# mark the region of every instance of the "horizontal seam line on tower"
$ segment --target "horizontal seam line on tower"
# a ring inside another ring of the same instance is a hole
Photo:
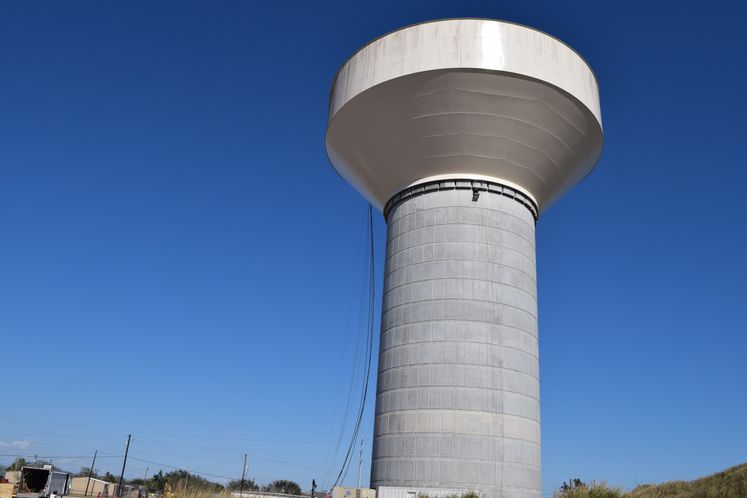
[[[505,462],[533,469],[540,469],[542,465],[533,465],[518,461],[500,458],[492,459],[485,459],[477,457],[447,457],[433,456],[429,457],[407,456],[380,456],[378,457],[373,457],[374,461],[383,459],[398,460],[432,460],[436,459],[439,460],[456,461],[456,462],[468,460],[476,460],[480,462]],[[519,441],[523,441],[532,444],[536,444],[529,441],[519,439]],[[516,440],[516,438],[505,438],[508,439],[512,439]],[[477,435],[475,434],[464,434],[467,435]]]
[[[424,320],[414,320],[404,323],[393,325],[385,329],[383,325],[381,335],[395,328],[407,326],[416,323],[423,323],[436,322],[440,323],[445,322],[463,322],[480,323],[509,328],[526,333],[538,340],[537,335],[529,331],[512,325],[504,324],[500,324],[493,322],[486,322],[481,320],[467,319],[428,319]]]
[[[405,303],[390,306],[383,310],[386,313],[394,311],[401,307],[421,303],[439,301],[457,301],[474,302],[499,305],[504,306],[518,310],[529,316],[536,321],[538,321],[538,317],[522,308],[509,304],[498,301],[493,301],[484,299],[470,298],[457,298],[451,297],[445,298],[439,298],[415,300],[409,301]]]
[[[431,365],[454,365],[473,366],[477,366],[483,368],[501,369],[505,370],[512,371],[524,374],[538,381],[539,383],[539,377],[527,372],[513,368],[489,365],[474,365],[462,363],[446,362],[442,362],[437,364],[429,363],[423,363],[407,364],[394,367],[390,367],[385,369],[380,369],[378,373],[379,376],[384,373],[391,371],[398,368],[404,368],[416,366]],[[454,387],[460,387],[459,385]]]
[[[440,242],[428,242],[404,248],[386,257],[385,264],[388,266],[392,258],[406,251],[411,250],[429,245],[442,244],[450,244],[465,243],[484,246],[504,250],[515,253],[524,258],[536,267],[536,261],[528,256],[524,253],[513,248],[501,245],[484,242],[464,241],[442,241]],[[457,261],[483,261],[481,260],[476,260],[468,258],[462,258]]]
[[[535,243],[519,233],[509,229],[485,224],[466,222],[446,222],[442,223],[434,223],[417,227],[412,229],[406,230],[388,239],[387,243],[391,243],[399,238],[416,231],[428,228],[455,226],[469,226],[483,228],[488,228],[515,235],[529,244],[532,249],[536,250]],[[481,241],[469,241],[459,240],[452,242],[481,243],[488,243]],[[449,241],[435,241],[434,239],[433,243],[444,242],[451,242]],[[411,247],[418,247],[422,244],[412,245]]]
[[[513,348],[512,346],[506,346],[501,344],[497,344],[485,341],[475,341],[467,340],[469,341],[445,339],[435,339],[431,340],[419,341],[421,340],[404,342],[384,349],[380,348],[380,352],[391,349],[391,347],[403,346],[410,344],[418,344],[432,342],[467,342],[471,343],[506,347]],[[538,345],[538,338],[532,334],[524,330],[506,326],[507,327],[512,328],[530,336],[535,344]],[[406,324],[402,325],[399,325],[382,331],[380,335],[383,337],[386,334],[393,332],[393,329],[407,326],[410,324]],[[429,320],[433,322],[442,322],[442,320]],[[450,321],[461,321],[459,320],[447,320]],[[385,343],[382,339],[381,344]],[[499,327],[502,325],[495,325]]]
[[[425,389],[441,389],[445,388],[462,389],[472,389],[488,391],[502,392],[520,395],[531,399],[540,403],[540,399],[534,396],[524,393],[507,389],[471,386],[430,385],[422,386],[401,388],[400,387],[383,390],[377,390],[377,398],[381,394],[397,391],[419,391]],[[491,411],[487,410],[477,410],[458,408],[445,408],[409,408],[394,410],[389,410],[385,412],[379,412],[375,411],[375,415],[399,411],[440,410],[471,411],[482,413],[502,414],[502,412]]]
[[[432,278],[412,279],[402,284],[396,285],[389,289],[384,288],[383,297],[385,297],[392,292],[403,287],[417,283],[436,281],[452,280],[485,282],[512,288],[516,289],[527,295],[537,304],[537,296],[518,286],[512,284],[500,282],[493,280],[481,278],[463,277],[434,277]]]
[[[491,261],[477,260],[471,259],[469,260],[453,258],[442,258],[440,259],[436,259],[412,263],[401,266],[389,271],[385,275],[385,280],[391,276],[395,272],[402,271],[413,266],[439,262],[475,262],[498,266],[518,272],[530,279],[535,286],[537,285],[535,278],[528,273],[518,268],[508,265]],[[441,278],[461,278],[459,277],[438,277]]]
[[[529,468],[539,469],[541,465],[532,465],[515,460],[509,460],[500,456],[493,458],[467,457],[441,457],[437,456],[421,457],[410,455],[398,455],[400,456],[388,455],[380,456],[376,457],[372,455],[373,460],[411,460],[420,461],[424,460],[428,461],[433,460],[440,460],[460,462],[469,461],[476,461],[482,463],[504,462]],[[519,439],[507,437],[506,439],[521,441],[539,446],[539,444],[532,443],[523,439]]]
[[[450,435],[462,434],[475,435],[471,432],[444,432],[422,431],[413,431],[407,432],[396,432],[378,433],[378,435],[374,435],[374,442],[378,436],[379,437],[403,434],[413,435],[417,436],[420,435],[424,436],[435,435],[452,434]],[[520,418],[536,425],[539,430],[540,424],[539,420],[535,420],[528,417],[524,417],[523,415],[511,415],[503,413],[500,413],[496,415]],[[518,439],[522,441],[526,441],[523,439],[509,436],[505,436],[502,434],[486,434],[485,437],[500,439],[507,437],[510,439]],[[412,412],[416,410],[408,410]],[[375,418],[381,414],[377,414]]]
[[[494,344],[482,341],[452,340],[428,340],[426,341],[415,341],[380,349],[379,358],[383,354],[393,349],[405,347],[410,345],[433,344],[431,343],[442,344],[448,343],[465,344],[473,344],[483,346],[495,346],[519,351],[534,359],[538,359],[538,355],[535,355],[527,351],[517,347],[500,344]]]
[[[528,335],[538,344],[538,337],[530,332],[513,326],[500,324],[495,324],[491,322],[485,322],[473,320],[447,319],[434,319],[432,320],[421,320],[414,322],[410,322],[393,326],[386,329],[382,329],[381,336],[394,331],[397,329],[409,326],[413,323],[426,323],[433,322],[437,323],[448,322],[457,322],[468,321],[472,323],[476,322],[479,323],[483,323],[491,326],[500,327],[504,327],[512,329]],[[419,342],[430,342],[428,341],[416,341]],[[436,339],[436,341],[441,341],[441,339]],[[485,343],[489,345],[493,343]],[[407,344],[406,342],[401,344]]]

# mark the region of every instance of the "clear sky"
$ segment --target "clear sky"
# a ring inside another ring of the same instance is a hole
[[[543,215],[538,225],[538,251],[544,494],[572,475],[631,487],[643,482],[694,478],[747,460],[747,211],[745,11],[723,3],[591,2],[484,1],[180,2],[5,2],[0,5],[0,353],[0,463],[10,463],[14,454],[53,456],[57,464],[74,470],[99,449],[98,470],[118,473],[127,433],[135,435],[127,475],[133,478],[169,465],[221,476],[239,477],[243,452],[249,454],[249,475],[263,483],[279,478],[325,483],[356,361],[366,203],[330,169],[323,148],[329,88],[338,66],[366,41],[406,24],[442,17],[495,17],[534,26],[565,40],[588,60],[599,78],[606,145],[596,172]],[[368,483],[372,410],[366,410],[364,482]],[[384,222],[376,214],[377,262],[384,251]],[[356,483],[355,464],[346,482]]]

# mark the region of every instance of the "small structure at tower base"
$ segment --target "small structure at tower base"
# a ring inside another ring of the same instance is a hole
[[[376,490],[367,488],[355,488],[347,487],[337,486],[333,488],[331,498],[376,498],[377,494]]]

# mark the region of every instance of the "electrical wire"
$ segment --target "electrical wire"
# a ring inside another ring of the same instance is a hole
[[[236,479],[236,477],[231,477],[222,475],[214,474],[188,469],[184,467],[174,466],[162,463],[144,459],[132,456],[130,456],[130,460],[135,460],[141,462],[168,468],[175,470],[179,470],[187,472],[191,474],[206,476],[230,480]]]
[[[193,470],[182,466],[176,466],[150,460],[132,456],[128,458],[136,461],[162,467],[168,468],[174,470],[179,470],[188,472],[192,474],[229,480],[236,480],[237,476],[228,476],[216,474]],[[320,469],[314,467],[302,465],[280,460],[258,457],[254,457],[254,460],[265,461],[301,468],[307,470],[316,471]]]
[[[369,203],[368,210],[369,242],[369,294],[368,313],[367,342],[365,372],[363,386],[357,418],[348,448],[341,468],[331,488],[335,488],[345,477],[349,468],[353,452],[360,432],[360,428],[365,408],[370,378],[370,373],[372,360],[374,317],[375,273],[374,243],[373,214],[372,207]]]
[[[348,431],[349,415],[353,409],[355,388],[359,384],[358,380],[360,371],[356,366],[363,363],[367,353],[362,347],[362,334],[355,334],[355,342],[352,355],[347,355],[348,341],[344,340],[344,349],[340,363],[340,370],[344,371],[346,357],[351,359],[351,372],[347,393],[344,412],[340,420],[339,432],[334,445],[334,451],[330,452],[332,448],[332,429],[337,421],[334,416],[330,428],[330,437],[327,455],[328,461],[322,483],[322,487],[326,489],[334,474],[338,457],[345,435]],[[359,302],[355,304],[358,311],[357,316],[356,330],[364,330],[366,317],[364,311],[365,297],[368,293],[368,282],[369,272],[368,268],[369,230],[368,223],[366,223],[365,229],[361,231],[359,246],[360,261],[362,262],[360,283],[361,287],[359,292],[351,292],[345,330],[352,328],[351,318],[354,296],[358,296]],[[343,375],[340,375],[335,396],[335,402],[333,406],[337,407]],[[358,273],[354,277],[353,289],[358,289]],[[368,210],[366,210],[366,218],[368,215]]]
[[[37,419],[19,418],[4,415],[0,415],[0,421],[14,421],[18,424],[24,424],[39,425],[46,424],[64,427],[70,427],[84,429],[84,432],[70,432],[60,433],[29,431],[22,429],[12,431],[8,430],[7,426],[0,429],[0,433],[10,434],[19,433],[58,437],[67,437],[76,436],[94,437],[98,440],[105,439],[121,440],[122,436],[85,434],[87,431],[112,433],[117,431],[126,433],[128,429],[106,428],[87,425],[63,423]],[[172,437],[180,440],[187,439],[206,439],[218,441],[226,439],[232,442],[240,441],[252,443],[265,442],[271,443],[278,442],[284,442],[285,440],[264,438],[260,439],[242,437],[232,434],[214,434],[216,435],[190,433],[186,434],[146,431],[132,429],[132,433],[140,436],[147,435],[155,435],[161,437]],[[322,440],[302,441],[302,443],[319,444]],[[163,445],[171,445],[171,441],[163,441]],[[156,441],[150,439],[147,441]]]
[[[27,455],[12,454],[0,453],[0,456],[11,457],[17,457],[27,459],[36,458],[37,460],[56,459],[83,459],[81,458],[89,459],[94,455],[67,456],[60,456],[38,455],[27,454]],[[97,455],[97,458],[119,458],[123,456],[121,453],[117,455]]]

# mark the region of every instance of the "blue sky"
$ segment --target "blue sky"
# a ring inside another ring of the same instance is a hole
[[[531,25],[565,40],[590,62],[600,82],[606,146],[596,172],[543,215],[538,225],[538,252],[544,491],[547,495],[572,475],[631,487],[643,482],[694,478],[747,460],[747,309],[745,112],[744,11],[717,1],[691,8],[686,3],[461,1],[400,2],[5,2],[0,7],[0,337],[4,383],[0,406],[0,463],[8,463],[14,454],[53,456],[60,466],[76,469],[98,448],[100,470],[118,473],[126,434],[133,433],[129,478],[170,465],[227,477],[240,476],[242,453],[249,454],[249,475],[261,482],[287,477],[307,486],[328,474],[356,358],[366,203],[330,169],[323,148],[329,87],[337,67],[362,44],[392,29],[415,22],[442,17],[492,17]],[[366,410],[364,481],[368,479],[372,409]],[[377,259],[382,260],[384,222],[376,215]],[[357,481],[354,467],[346,482]]]

